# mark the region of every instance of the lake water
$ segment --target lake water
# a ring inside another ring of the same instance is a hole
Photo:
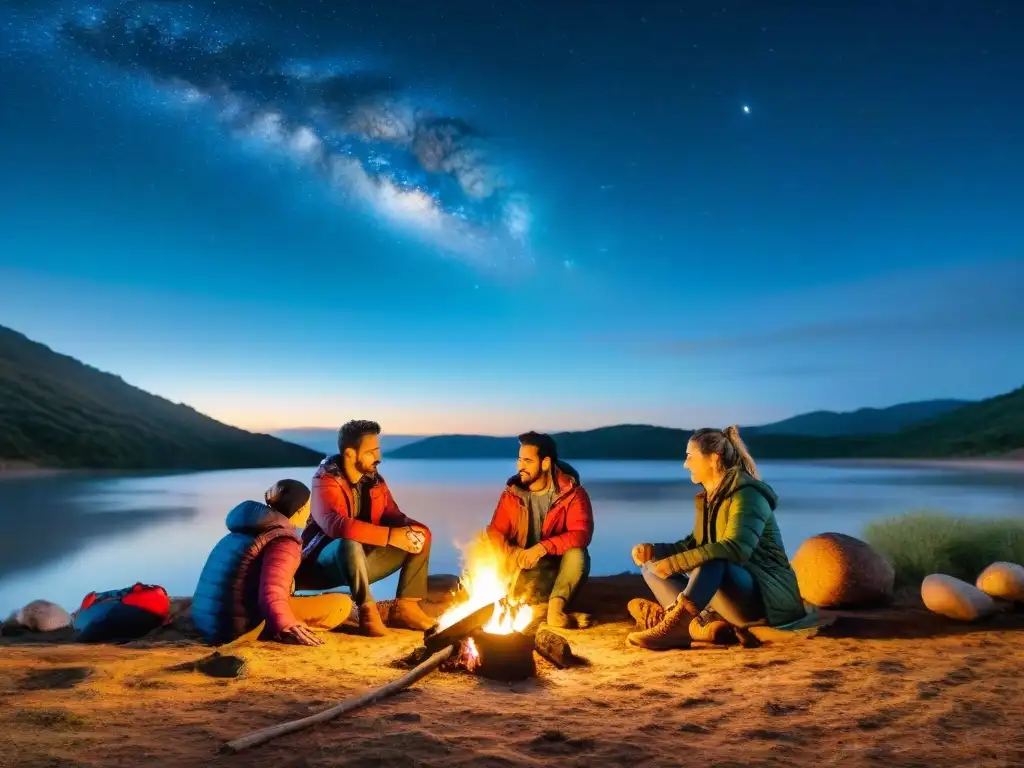
[[[122,588],[138,581],[163,585],[172,595],[190,595],[209,551],[225,532],[224,517],[233,506],[246,498],[261,499],[265,489],[283,476],[309,483],[311,468],[127,476],[92,475],[0,479],[0,513],[5,529],[0,545],[0,618],[31,600],[45,598],[74,610],[88,591]],[[1024,473],[938,468],[835,466],[794,462],[763,462],[759,468],[780,495],[778,517],[790,557],[806,538],[827,530],[859,535],[869,520],[927,508],[967,515],[1024,516]],[[628,554],[633,543],[679,540],[692,529],[694,489],[676,462],[593,462],[576,463],[594,504],[596,530],[591,549],[594,575],[614,574],[634,568]],[[389,460],[382,467],[400,506],[411,516],[431,526],[435,534],[431,573],[459,572],[459,543],[487,524],[506,478],[514,471],[514,461],[453,461]],[[394,596],[394,576],[374,589],[378,599]]]

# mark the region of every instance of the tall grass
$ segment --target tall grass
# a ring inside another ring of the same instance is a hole
[[[1024,519],[1006,518],[969,518],[924,511],[869,523],[864,530],[864,539],[891,561],[896,572],[896,586],[919,586],[924,577],[933,573],[945,573],[973,584],[982,570],[995,561],[1007,561],[1024,564]]]

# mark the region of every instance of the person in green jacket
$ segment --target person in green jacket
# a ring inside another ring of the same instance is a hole
[[[732,627],[743,628],[755,625],[779,626],[798,620],[806,614],[795,575],[787,556],[774,512],[778,499],[772,487],[760,480],[755,463],[734,425],[723,430],[699,429],[688,442],[685,465],[694,483],[704,487],[696,497],[694,532],[674,544],[637,544],[631,553],[657,601],[638,599],[630,602],[629,611],[639,626],[627,638],[631,646],[655,650],[689,647],[691,640],[720,642]]]

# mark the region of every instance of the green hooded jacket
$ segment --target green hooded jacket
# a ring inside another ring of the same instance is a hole
[[[709,505],[704,491],[695,497],[696,509],[694,531],[690,536],[667,547],[669,560],[676,572],[689,572],[710,560],[721,559],[743,566],[751,573],[760,589],[768,625],[777,626],[801,619],[807,613],[800,595],[796,577],[786,554],[780,530],[774,514],[778,498],[771,486],[737,469],[729,471]]]

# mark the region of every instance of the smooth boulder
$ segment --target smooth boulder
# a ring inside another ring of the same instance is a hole
[[[1024,566],[1015,563],[999,561],[988,566],[977,578],[975,586],[990,597],[1015,602],[1024,603]]]
[[[963,621],[976,621],[992,614],[998,609],[994,600],[975,586],[954,577],[944,574],[931,574],[922,581],[921,595],[926,608],[935,613],[953,619]]]
[[[3,623],[3,633],[8,634],[17,634],[29,632],[37,632],[42,633],[55,631],[70,626],[72,622],[71,615],[62,607],[46,600],[34,600],[21,609],[12,613],[7,621]]]
[[[868,544],[854,537],[839,533],[827,532],[810,538],[799,547],[791,563],[796,574],[801,596],[806,602],[818,607],[865,607],[883,604],[891,600],[894,588],[895,572],[892,565]]]

